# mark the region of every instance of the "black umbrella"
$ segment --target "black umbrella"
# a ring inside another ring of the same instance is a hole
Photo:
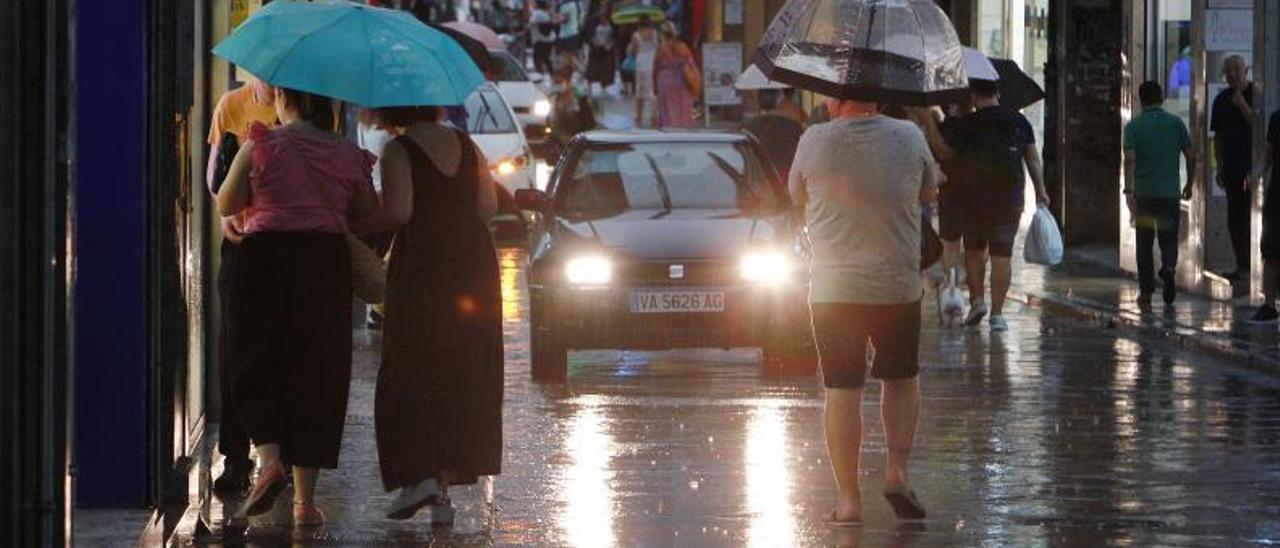
[[[492,62],[488,48],[481,42],[460,31],[441,25],[433,23],[427,23],[428,26],[447,35],[455,40],[466,52],[469,56],[486,76],[491,73]]]
[[[967,78],[961,46],[949,19],[931,0],[789,0],[771,23],[754,60],[769,79],[833,97],[900,104],[922,105],[956,102],[968,97]]]
[[[990,60],[994,66],[999,76],[998,86],[1000,93],[1000,101],[1002,105],[1017,110],[1027,107],[1045,98],[1044,90],[1012,60],[992,58]]]

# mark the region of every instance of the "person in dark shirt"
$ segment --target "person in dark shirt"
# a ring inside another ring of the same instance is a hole
[[[1043,183],[1042,166],[1031,125],[1022,114],[999,104],[999,91],[995,81],[970,80],[971,101],[976,111],[958,120],[947,136],[943,135],[933,114],[927,110],[914,110],[917,121],[924,129],[936,157],[942,160],[958,159],[967,175],[966,208],[963,235],[970,304],[966,325],[976,326],[988,312],[985,300],[986,261],[990,254],[992,298],[989,323],[992,332],[1006,331],[1008,326],[1003,314],[1003,306],[1012,279],[1011,255],[1024,204],[1025,178],[1023,165],[1030,174],[1039,205],[1047,205],[1049,200]]]
[[[1254,86],[1247,78],[1247,68],[1242,57],[1233,54],[1224,61],[1223,74],[1229,86],[1218,94],[1213,102],[1210,129],[1214,134],[1213,144],[1217,167],[1216,183],[1225,191],[1227,199],[1227,225],[1236,262],[1236,271],[1227,276],[1233,280],[1247,280],[1250,269],[1250,215],[1251,193],[1248,182],[1248,176],[1252,170],[1253,126],[1256,116],[1254,110]]]
[[[743,123],[740,129],[754,136],[764,147],[766,153],[783,181],[787,180],[800,138],[804,131],[804,127],[793,119],[779,111],[783,103],[782,95],[778,90],[767,89],[758,91],[758,101],[763,112]]]
[[[1275,307],[1277,294],[1280,289],[1280,189],[1275,186],[1280,180],[1280,109],[1270,115],[1267,127],[1266,152],[1262,162],[1251,176],[1251,180],[1256,180],[1270,170],[1270,175],[1265,191],[1261,245],[1261,254],[1264,262],[1263,283],[1264,302],[1250,321],[1257,323],[1274,323],[1280,316]]]

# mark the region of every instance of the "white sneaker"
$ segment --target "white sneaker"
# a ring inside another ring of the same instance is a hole
[[[437,481],[433,479],[427,479],[413,486],[401,488],[398,495],[387,508],[387,518],[395,520],[405,520],[410,518],[422,508],[440,500],[441,496]]]
[[[964,325],[971,327],[978,326],[983,318],[987,313],[987,308],[985,302],[972,302],[970,306],[969,312],[965,320]]]
[[[991,332],[1003,332],[1008,331],[1009,327],[1005,319],[1002,315],[992,315],[988,320]]]

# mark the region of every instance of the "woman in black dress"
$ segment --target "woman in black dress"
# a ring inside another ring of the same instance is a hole
[[[500,281],[496,254],[486,222],[497,209],[495,186],[484,158],[466,134],[441,123],[441,109],[434,107],[387,108],[381,115],[391,125],[405,128],[402,135],[386,145],[382,159],[384,219],[398,226],[390,259],[386,293],[382,362],[377,385],[375,408],[378,447],[384,486],[400,492],[388,511],[388,518],[407,519],[423,506],[433,506],[433,519],[439,523],[453,520],[447,489],[452,485],[471,484],[482,476],[500,473],[503,376]]]
[[[589,52],[586,76],[588,82],[597,83],[602,87],[608,87],[614,83],[617,60],[616,53],[614,49],[615,41],[614,35],[615,31],[610,20],[612,10],[610,2],[605,1],[596,12],[593,17],[589,18],[586,32],[590,32]]]

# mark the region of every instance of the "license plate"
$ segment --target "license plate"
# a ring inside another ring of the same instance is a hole
[[[724,291],[696,290],[636,290],[631,293],[630,307],[631,313],[693,313],[724,312]]]

